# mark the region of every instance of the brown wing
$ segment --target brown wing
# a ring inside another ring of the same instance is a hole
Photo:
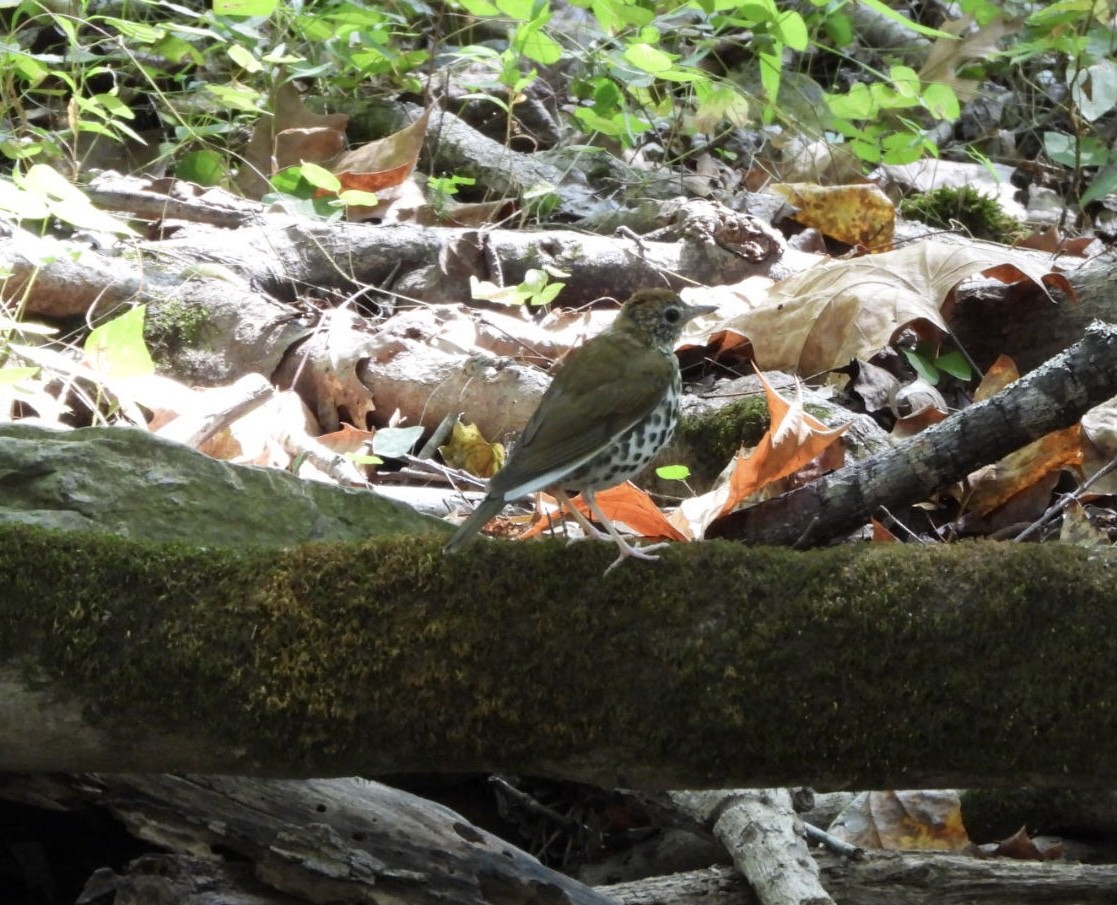
[[[505,467],[490,481],[490,490],[509,499],[555,484],[607,447],[609,443],[652,411],[672,381],[677,366],[674,359],[622,333],[610,331],[600,335],[573,352],[563,364],[525,428]]]

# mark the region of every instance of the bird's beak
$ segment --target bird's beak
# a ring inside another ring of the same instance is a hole
[[[688,309],[686,313],[686,320],[689,321],[701,316],[714,313],[718,310],[718,306],[714,305],[688,305]]]

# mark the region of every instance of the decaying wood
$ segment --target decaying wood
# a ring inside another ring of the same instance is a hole
[[[747,879],[761,905],[833,905],[833,901],[820,883],[818,866],[805,843],[801,825],[793,810],[790,794],[784,788],[727,792],[674,792],[669,796],[677,807],[711,829],[716,837],[725,845],[741,875]]]
[[[1048,433],[1074,425],[1088,409],[1117,395],[1117,327],[1096,322],[1075,345],[986,401],[969,407],[895,448],[849,466],[784,495],[727,516],[711,526],[710,536],[738,539],[757,544],[820,544],[866,523],[880,507],[897,508],[924,500],[937,488],[961,480],[977,468],[997,460]]]
[[[296,781],[203,776],[136,775],[131,777],[89,775],[43,779],[29,789],[38,803],[53,797],[70,808],[77,801],[106,808],[139,838],[174,852],[212,858],[215,851],[251,861],[255,880],[246,892],[270,891],[307,903],[358,902],[427,905],[488,905],[545,900],[556,905],[611,905],[608,898],[573,880],[541,865],[537,860],[443,806],[378,783],[355,779]],[[11,777],[0,788],[0,796],[20,797],[20,778]]]
[[[1117,867],[1111,865],[983,859],[937,853],[872,853],[863,861],[850,861],[819,851],[822,884],[834,899],[844,905],[880,905],[885,902],[911,905],[1107,905],[1117,899]],[[626,905],[759,905],[759,898],[736,871],[726,868],[709,869],[648,880],[600,887],[599,891]]]

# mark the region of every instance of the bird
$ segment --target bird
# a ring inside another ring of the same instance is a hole
[[[562,363],[501,469],[490,479],[486,495],[443,548],[448,553],[456,552],[484,525],[511,501],[539,490],[550,489],[561,506],[568,508],[589,536],[606,539],[572,504],[567,491],[580,491],[588,507],[621,552],[607,572],[629,557],[656,561],[654,552],[667,544],[656,544],[641,548],[628,542],[598,507],[594,492],[625,482],[643,470],[674,435],[678,419],[681,376],[674,349],[687,322],[715,310],[716,306],[686,304],[676,292],[660,288],[638,289],[624,304],[609,328],[572,351]]]

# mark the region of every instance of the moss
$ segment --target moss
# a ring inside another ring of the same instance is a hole
[[[632,562],[602,576],[615,551],[602,544],[476,542],[455,557],[442,556],[438,537],[397,536],[355,544],[308,544],[280,552],[197,548],[0,526],[0,572],[10,592],[0,596],[0,656],[18,653],[59,685],[96,704],[89,719],[155,722],[239,747],[272,769],[298,775],[501,768],[553,772],[597,782],[663,783],[814,779],[820,787],[856,780],[875,787],[963,776],[1058,775],[1069,762],[1080,776],[1115,775],[1110,749],[1096,742],[1117,732],[1117,595],[1105,569],[1085,567],[1090,554],[1057,546],[855,547],[805,553],[710,542],[667,550],[659,563]]]
[[[770,423],[766,401],[762,397],[754,396],[734,402],[699,416],[683,417],[678,425],[674,442],[657,463],[661,465],[682,462],[690,468],[694,476],[693,487],[709,486],[741,446],[754,446],[762,438]]]
[[[900,211],[906,217],[920,220],[932,227],[948,230],[962,229],[972,237],[1005,243],[1010,243],[1026,234],[1027,229],[1021,221],[1005,213],[998,201],[983,194],[969,185],[960,187],[946,187],[910,197],[901,202]]]
[[[171,298],[149,306],[145,322],[145,338],[153,355],[158,359],[166,359],[189,349],[196,348],[204,342],[206,329],[210,326],[209,314],[203,306]]]

